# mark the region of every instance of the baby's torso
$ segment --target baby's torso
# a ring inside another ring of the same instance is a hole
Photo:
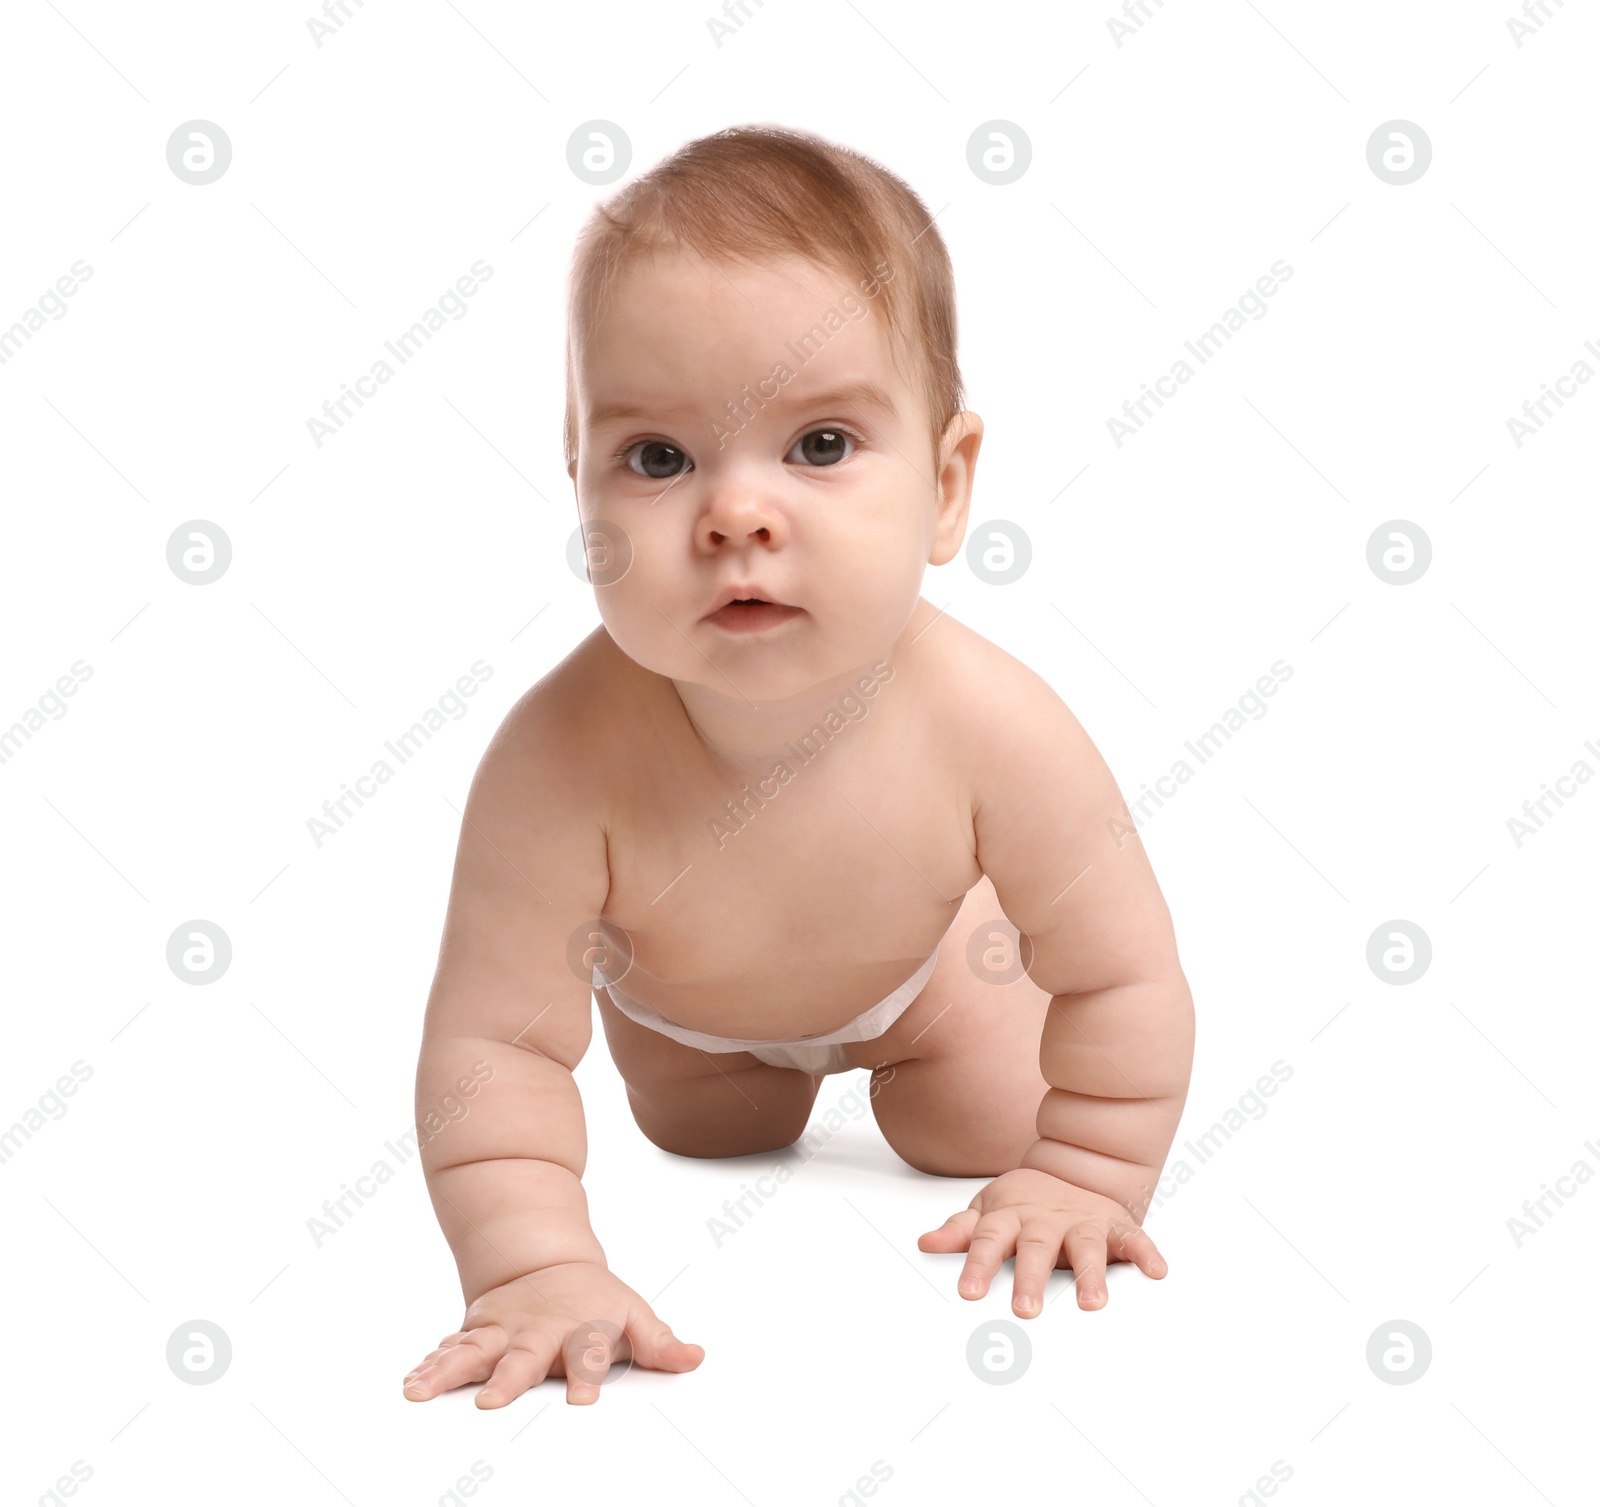
[[[972,818],[972,778],[941,733],[950,714],[951,678],[937,674],[933,646],[887,663],[871,694],[841,698],[833,713],[798,725],[767,754],[737,764],[711,753],[699,738],[671,682],[638,670],[612,646],[614,729],[594,773],[602,798],[611,887],[603,918],[628,934],[633,960],[619,987],[680,1025],[722,1036],[782,1040],[834,1030],[878,1002],[906,980],[940,943],[966,892],[979,879]]]

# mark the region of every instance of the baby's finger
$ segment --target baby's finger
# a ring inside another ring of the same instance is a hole
[[[925,1233],[918,1238],[918,1248],[926,1252],[952,1252],[965,1250],[980,1216],[976,1209],[969,1208],[952,1215],[940,1228]]]
[[[627,1327],[625,1332],[633,1348],[634,1356],[642,1366],[665,1371],[680,1372],[696,1369],[706,1355],[703,1347],[678,1340],[666,1323],[649,1312]]]
[[[1019,1317],[1030,1318],[1041,1312],[1045,1285],[1062,1251],[1062,1224],[1058,1220],[1036,1219],[1024,1225],[1017,1242],[1014,1270],[1013,1310]]]
[[[562,1347],[563,1362],[567,1380],[567,1403],[577,1405],[588,1405],[598,1400],[601,1383],[606,1377],[615,1354],[626,1344],[625,1335],[614,1342],[599,1326],[590,1321],[578,1325],[571,1331]]]
[[[468,1331],[458,1331],[442,1338],[438,1345],[426,1355],[411,1372],[407,1373],[408,1377],[414,1375],[425,1367],[431,1364],[462,1340]]]
[[[967,1259],[958,1282],[958,1293],[969,1299],[980,1298],[987,1292],[990,1282],[1004,1260],[1013,1254],[1021,1218],[1009,1209],[982,1216],[972,1236]]]
[[[1109,1300],[1105,1280],[1107,1246],[1105,1235],[1097,1224],[1085,1222],[1072,1227],[1066,1234],[1066,1250],[1075,1277],[1079,1306],[1083,1309],[1099,1309]]]
[[[403,1393],[409,1400],[426,1400],[459,1386],[487,1379],[505,1349],[509,1337],[500,1325],[488,1325],[468,1332],[458,1344],[446,1348],[406,1378]]]
[[[1122,1224],[1112,1226],[1109,1248],[1118,1259],[1134,1263],[1146,1276],[1158,1279],[1166,1275],[1168,1267],[1152,1239],[1141,1227]]]
[[[561,1347],[559,1334],[530,1331],[519,1335],[500,1359],[488,1381],[475,1397],[476,1407],[490,1409],[505,1406],[531,1387],[536,1386],[545,1379]]]

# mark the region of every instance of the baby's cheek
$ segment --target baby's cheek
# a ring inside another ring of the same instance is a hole
[[[631,653],[636,649],[644,649],[659,635],[653,631],[647,616],[646,597],[624,581],[610,586],[595,588],[595,601],[606,628],[621,647]]]
[[[595,599],[605,628],[621,650],[636,663],[657,674],[678,679],[696,679],[695,666],[705,668],[705,661],[687,639],[695,634],[697,614],[690,605],[673,602],[669,586],[653,590],[650,583],[632,573],[614,585],[595,589]]]

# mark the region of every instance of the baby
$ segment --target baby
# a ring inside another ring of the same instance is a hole
[[[752,126],[695,140],[596,210],[578,243],[570,286],[565,443],[602,624],[515,705],[486,749],[469,794],[417,1071],[418,1120],[467,1093],[471,1105],[422,1151],[432,1202],[459,1266],[466,1316],[403,1383],[415,1401],[479,1381],[478,1407],[502,1407],[549,1376],[566,1376],[568,1403],[592,1403],[613,1359],[687,1372],[704,1358],[613,1273],[586,1215],[584,1115],[572,1073],[592,1040],[591,991],[637,1125],[658,1148],[689,1157],[739,1157],[787,1147],[803,1133],[823,1075],[867,1068],[875,1120],[899,1157],[927,1174],[993,1179],[918,1248],[966,1255],[957,1291],[975,1300],[1014,1255],[1013,1313],[1036,1317],[1051,1269],[1071,1267],[1081,1309],[1105,1305],[1107,1261],[1130,1262],[1155,1279],[1167,1266],[1141,1225],[1189,1086],[1194,1016],[1168,910],[1114,779],[1084,729],[1044,679],[919,596],[924,569],[961,553],[983,424],[962,402],[950,257],[921,198],[872,161],[801,132]]]

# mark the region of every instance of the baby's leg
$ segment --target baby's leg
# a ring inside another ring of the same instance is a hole
[[[992,882],[985,876],[970,890],[942,942],[933,973],[915,1001],[883,1036],[847,1048],[857,1066],[884,1069],[874,1074],[872,1102],[878,1124],[893,1149],[914,1168],[943,1176],[992,1177],[1016,1167],[1037,1136],[1036,1116],[1048,1086],[1039,1067],[1040,1043],[1051,996],[1025,975],[1004,987],[981,981],[968,963],[968,940],[982,922],[1005,921]]]
[[[594,992],[611,1054],[625,1083],[634,1118],[647,1138],[663,1150],[690,1157],[717,1158],[764,1153],[793,1144],[804,1132],[821,1080],[805,1073],[764,1063],[748,1052],[708,1053],[658,1033],[622,1014],[603,991]]]

